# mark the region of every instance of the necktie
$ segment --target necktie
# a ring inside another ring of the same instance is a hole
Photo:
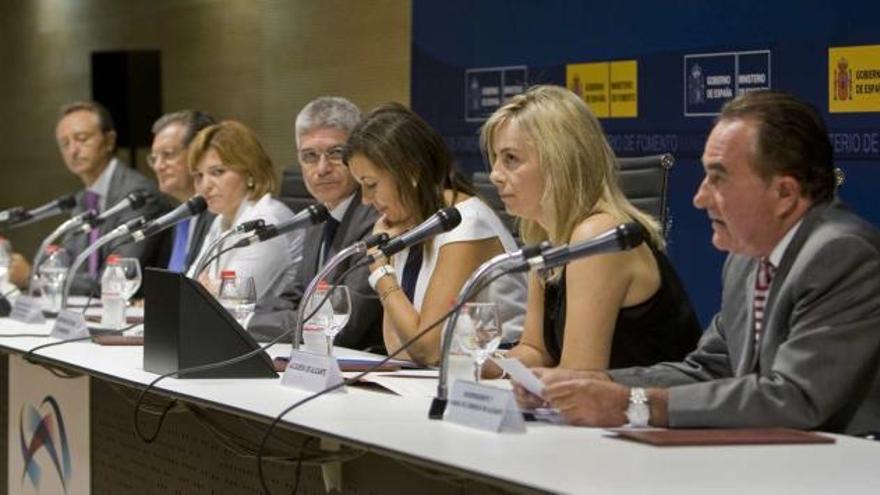
[[[765,258],[760,261],[755,279],[753,306],[753,328],[755,355],[757,356],[762,335],[764,315],[764,311],[769,290],[775,272],[775,268],[769,260]]]
[[[327,259],[334,253],[332,248],[335,235],[340,223],[337,219],[330,217],[325,223],[323,227],[321,250],[321,258],[319,262],[319,268],[323,266]]]
[[[85,190],[84,195],[84,201],[86,209],[92,210],[96,213],[100,213],[100,194],[90,190]],[[91,253],[88,260],[88,267],[89,275],[94,278],[97,278],[99,259],[99,253],[96,251]],[[100,232],[100,228],[95,228],[88,233],[89,247],[99,238]]]
[[[189,229],[191,218],[188,218],[175,225],[173,249],[168,265],[168,270],[179,273],[184,271],[187,252],[187,244],[189,236]]]
[[[423,258],[423,249],[419,246],[412,246],[409,250],[403,271],[401,282],[401,288],[411,302],[414,302],[414,293]]]

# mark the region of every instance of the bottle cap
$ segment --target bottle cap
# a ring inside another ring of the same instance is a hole
[[[231,279],[236,277],[236,272],[233,270],[224,270],[222,271],[221,272],[221,279]]]
[[[106,264],[109,265],[118,265],[120,260],[120,256],[117,254],[110,254],[106,259]]]
[[[59,251],[61,248],[59,245],[55,244],[51,244],[46,247],[46,254],[52,254]]]

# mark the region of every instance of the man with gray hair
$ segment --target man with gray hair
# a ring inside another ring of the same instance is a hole
[[[298,158],[306,188],[313,197],[329,209],[331,218],[322,225],[312,226],[306,231],[301,265],[294,283],[282,294],[282,305],[294,310],[299,304],[305,287],[327,260],[340,250],[370,235],[378,213],[370,207],[362,204],[360,191],[350,172],[342,162],[343,151],[350,132],[360,120],[360,111],[353,103],[342,97],[320,97],[307,104],[299,113],[295,122],[295,135]],[[343,283],[349,286],[352,302],[352,310],[348,325],[335,337],[335,344],[355,349],[380,348],[384,345],[381,332],[382,310],[367,281],[369,273],[366,266],[349,274]],[[261,335],[272,322],[266,316],[257,313],[248,328],[260,337],[271,335]],[[331,277],[343,273],[350,265],[344,262]],[[273,329],[276,334],[281,325],[276,321]]]
[[[177,112],[165,114],[154,123],[152,130],[154,137],[150,154],[147,159],[150,166],[156,174],[160,190],[180,204],[195,195],[194,183],[187,164],[187,147],[199,131],[215,123],[215,118],[208,114],[193,110],[183,110]],[[168,270],[176,272],[185,272],[200,251],[202,243],[214,217],[208,210],[197,216],[180,221],[174,228],[172,249],[167,266]]]

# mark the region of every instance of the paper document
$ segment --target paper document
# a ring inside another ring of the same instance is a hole
[[[499,358],[501,359],[491,358],[495,363],[510,375],[512,379],[521,385],[527,390],[538,397],[542,396],[544,385],[532,371],[527,368],[518,360],[514,358]]]

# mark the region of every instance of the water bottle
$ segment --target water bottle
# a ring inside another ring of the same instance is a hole
[[[333,315],[332,305],[327,300],[316,312],[315,310],[327,295],[330,287],[326,281],[321,280],[311,298],[306,303],[306,309],[304,313],[304,317],[308,318],[303,326],[302,332],[303,340],[303,349],[309,352],[321,354],[326,354],[327,350],[327,342],[325,334],[325,329],[332,323]],[[309,319],[308,316],[314,313]]]
[[[54,244],[47,246],[45,258],[38,270],[40,277],[40,284],[44,297],[46,310],[51,313],[58,313],[61,308],[61,297],[63,288],[69,265],[69,257],[66,251],[59,246]]]
[[[11,261],[11,249],[8,240],[0,236],[0,287],[5,286],[8,280],[8,273]]]
[[[107,258],[103,275],[101,279],[101,300],[103,308],[101,322],[102,326],[109,329],[121,329],[126,325],[125,312],[125,291],[126,279],[125,274],[120,264],[118,255],[112,254]]]
[[[253,278],[244,276],[238,277],[234,270],[223,270],[221,273],[221,282],[218,294],[218,300],[223,307],[232,314],[232,315],[242,327],[246,327],[249,319],[255,310],[256,302],[256,291]]]

